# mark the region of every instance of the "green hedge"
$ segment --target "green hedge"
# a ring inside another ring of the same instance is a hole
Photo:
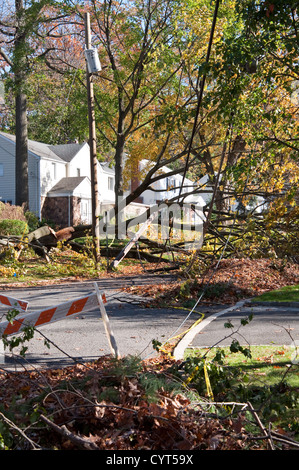
[[[2,219],[4,220],[0,220],[0,235],[8,236],[9,235],[21,236],[24,234],[28,233],[28,226],[26,222],[21,220],[11,219]]]

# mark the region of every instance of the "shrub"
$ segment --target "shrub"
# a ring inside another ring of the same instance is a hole
[[[5,220],[3,219],[8,219],[21,220],[26,221],[26,218],[24,214],[24,210],[23,207],[19,206],[12,205],[8,203],[6,203],[0,202],[0,219]]]
[[[28,233],[28,226],[26,222],[22,220],[6,219],[2,220],[0,220],[0,235],[8,236],[9,235],[21,236],[26,233]]]
[[[28,211],[24,213],[26,214],[25,215],[28,226],[30,232],[35,230],[40,227],[40,222],[37,216],[33,213],[29,211]]]

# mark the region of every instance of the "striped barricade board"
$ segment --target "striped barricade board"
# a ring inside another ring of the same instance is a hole
[[[10,307],[13,308],[20,308],[25,311],[27,310],[29,302],[17,299],[10,296],[4,295],[5,294],[0,294],[0,303]]]
[[[12,322],[6,320],[0,323],[0,339],[3,335],[8,336],[21,332],[25,327],[30,326],[34,327],[58,321],[68,317],[72,315],[87,311],[99,306],[98,298],[95,292],[84,297],[63,303],[56,306],[29,313],[20,313],[14,318]],[[103,302],[106,302],[105,294],[101,294]]]

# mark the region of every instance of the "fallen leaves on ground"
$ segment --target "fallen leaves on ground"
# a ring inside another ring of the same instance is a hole
[[[13,419],[14,426],[8,426],[9,431],[2,427],[2,435],[9,432],[19,450],[25,447],[64,450],[74,450],[80,448],[88,450],[196,450],[225,450],[264,449],[264,442],[254,442],[243,427],[241,413],[223,420],[203,411],[202,406],[192,404],[184,393],[173,394],[160,387],[154,400],[149,400],[145,387],[141,384],[140,377],[160,377],[164,374],[169,378],[169,369],[175,362],[167,357],[162,357],[142,362],[142,369],[139,374],[117,375],[114,360],[106,356],[86,365],[80,364],[57,370],[45,370],[0,374],[1,403],[0,423],[7,424],[2,418]],[[109,395],[114,396],[114,400],[108,399]]]
[[[85,275],[78,275],[72,276],[66,275],[62,277],[56,277],[43,279],[39,279],[37,275],[34,279],[18,281],[15,277],[3,279],[0,285],[1,290],[9,290],[35,286],[47,286],[59,284],[69,284],[75,282],[81,282],[93,280],[110,279],[115,279],[127,277],[136,277],[145,275],[148,273],[152,275],[157,270],[159,270],[159,274],[163,274],[163,271],[170,267],[173,268],[173,264],[161,263],[156,263],[146,270],[144,266],[141,263],[125,265],[120,264],[117,270],[113,271],[102,268],[99,269],[96,277],[92,277],[87,271]],[[15,270],[11,267],[12,272]]]
[[[151,298],[150,307],[163,305],[173,306],[177,306],[181,305],[188,300],[197,300],[199,296],[203,293],[202,302],[225,304],[233,304],[242,299],[251,298],[272,290],[278,289],[287,285],[292,285],[299,282],[299,265],[280,260],[260,259],[224,259],[218,264],[213,265],[201,276],[196,276],[191,280],[182,279],[157,285],[146,285],[129,287],[125,289],[128,292],[146,297]]]

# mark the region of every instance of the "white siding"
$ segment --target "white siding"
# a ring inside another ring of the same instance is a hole
[[[88,143],[81,148],[81,149],[67,165],[67,174],[63,176],[71,177],[82,176],[86,176],[90,179],[91,178],[90,165],[90,153]]]
[[[15,204],[15,144],[8,139],[4,137],[0,136],[0,163],[3,164],[3,176],[0,176],[0,201],[12,201],[12,204]]]
[[[112,173],[108,168],[108,171],[105,171],[101,165],[98,165],[98,185],[99,199],[101,203],[110,202],[114,204],[115,198],[114,188],[115,182],[115,178],[114,173]],[[109,183],[109,178],[114,180],[110,182]]]
[[[157,201],[169,200],[174,197],[180,195],[180,187],[184,178],[181,174],[177,174],[170,176],[166,176],[171,170],[165,166],[159,171],[165,173],[165,177],[157,181],[151,185],[156,191],[146,190],[141,195],[143,198],[143,203],[147,205],[152,205],[157,203]],[[199,194],[191,194],[183,199],[185,203],[194,203],[200,206],[204,206],[206,202],[210,199],[209,193],[203,193]],[[185,177],[181,194],[192,192],[195,189],[197,185],[187,178]],[[198,186],[204,185],[209,177],[205,176],[199,182]],[[142,161],[140,165],[142,169],[146,168],[150,163],[146,161]]]
[[[42,159],[40,166],[40,178],[41,196],[46,196],[47,193],[58,181],[66,176],[66,165],[64,162],[56,161],[48,159]]]
[[[73,194],[75,197],[86,198],[91,198],[91,193],[90,180],[86,178],[77,186],[73,192]]]
[[[0,201],[10,201],[15,205],[15,143],[4,136],[0,136],[0,162],[3,166],[3,176],[0,176]],[[28,177],[29,199],[29,210],[33,212],[38,216],[40,216],[40,203],[39,180],[39,157],[38,157],[30,152],[28,154]]]

